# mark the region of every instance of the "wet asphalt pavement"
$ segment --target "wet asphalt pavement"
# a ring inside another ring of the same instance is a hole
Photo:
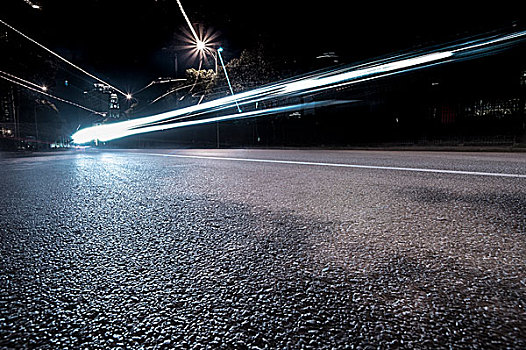
[[[224,159],[170,157],[165,154],[297,161],[514,174],[526,174],[526,154],[335,151],[194,150],[180,151],[152,150],[144,151],[81,151],[34,157],[0,159],[0,348],[238,349],[378,349],[459,349],[525,349],[526,341],[526,178],[368,168],[344,168],[319,165],[249,162]]]

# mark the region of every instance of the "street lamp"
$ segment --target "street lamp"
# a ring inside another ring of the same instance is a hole
[[[204,59],[210,54],[214,59],[214,64],[215,62],[214,68],[216,75],[217,73],[218,64],[217,51],[212,47],[216,47],[217,43],[211,41],[217,36],[215,35],[207,35],[201,39],[191,40],[192,44],[191,47],[195,55],[199,57],[200,62],[199,67],[201,67]]]
[[[196,46],[197,50],[201,52],[202,53],[206,48],[206,43],[200,40],[199,39],[196,43]]]

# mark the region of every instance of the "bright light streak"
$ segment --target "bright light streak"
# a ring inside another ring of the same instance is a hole
[[[198,36],[189,19],[180,1],[181,0],[176,0],[183,15],[197,43],[198,43],[201,41]]]
[[[126,95],[124,92],[108,83],[85,70],[69,61],[51,50],[36,41],[18,30],[4,21],[0,19],[0,22],[7,27],[15,32],[43,49],[54,56],[71,66],[99,82],[109,86],[113,89],[118,92],[124,96]]]
[[[190,88],[196,84],[189,84],[191,85],[187,85],[176,88],[170,90],[158,97],[153,100],[149,103],[150,105],[153,104],[167,96],[175,92],[179,91],[183,89]],[[181,100],[186,96],[184,96],[179,100]]]
[[[315,78],[288,84],[284,89],[284,93],[292,93],[317,88],[330,86],[334,84],[353,80],[377,74],[385,74],[394,71],[403,70],[410,67],[414,68],[421,65],[433,62],[437,62],[452,57],[452,52],[439,52],[421,56],[419,57],[406,59],[395,62],[380,65],[351,71],[333,76],[322,78]]]
[[[202,41],[198,40],[196,46],[197,49],[200,50],[204,50],[206,47],[206,43]]]
[[[30,90],[46,96],[61,102],[69,104],[76,107],[90,112],[96,114],[100,115],[104,115],[104,113],[98,112],[74,102],[64,99],[48,93],[44,91],[42,87],[37,85],[38,89],[20,82],[1,75],[0,74],[0,78],[1,78],[10,82],[18,85]]]
[[[183,36],[180,38],[189,45],[182,46],[181,49],[188,50],[190,58],[194,60],[199,57],[200,67],[204,59],[208,64],[208,56],[211,55],[216,59],[212,47],[215,45],[214,40],[218,37],[219,33],[215,32],[209,28],[206,30],[201,26],[197,26],[198,33],[189,19],[180,1],[181,0],[177,0],[178,5],[187,23],[190,33],[183,29]]]
[[[32,86],[32,87],[40,89],[44,91],[47,91],[47,87],[42,85],[37,84],[19,77],[9,73],[0,70],[0,74],[11,78],[19,81],[25,84]]]
[[[223,68],[225,75],[228,84],[232,95],[234,96],[234,94],[232,86],[225,66],[224,63],[221,53],[223,50],[223,48],[221,46],[217,51],[218,55],[220,59],[221,64]],[[237,101],[238,100],[235,100],[236,106],[238,110],[239,113],[241,113],[241,110]]]
[[[112,134],[118,137],[126,136],[128,132],[135,133],[141,127],[146,133],[153,124],[184,117],[194,117],[199,114],[215,112],[232,107],[239,104],[250,104],[272,99],[282,99],[316,93],[325,90],[389,76],[441,64],[475,58],[483,54],[493,53],[492,49],[499,50],[520,40],[524,40],[526,36],[526,31],[508,35],[473,41],[462,44],[446,47],[441,50],[434,50],[430,52],[399,55],[337,70],[323,71],[306,76],[287,80],[200,104],[160,114],[122,122],[92,127],[78,131],[74,136],[75,143],[86,143],[96,140],[113,140]],[[152,127],[157,131],[158,125]],[[218,48],[218,53],[222,50]]]
[[[482,39],[476,40],[470,43],[472,45],[466,45],[462,47],[456,49],[452,49],[452,52],[456,54],[463,52],[465,52],[473,54],[473,50],[480,49],[486,47],[490,49],[495,46],[516,39],[522,39],[526,34],[525,30],[521,32],[518,32],[503,36],[492,38],[494,39]]]
[[[334,105],[355,102],[353,101],[320,101],[286,106],[233,114],[223,116],[171,123],[155,125],[133,129],[123,127],[122,123],[115,123],[97,126],[80,130],[75,133],[72,137],[74,143],[79,144],[84,144],[96,140],[104,142],[121,138],[133,135],[157,131],[161,131],[176,128],[220,122],[239,119],[251,118],[280,113],[296,111],[304,109]]]

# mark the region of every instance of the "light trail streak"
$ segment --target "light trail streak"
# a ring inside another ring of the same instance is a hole
[[[203,43],[198,36],[189,19],[180,1],[181,0],[176,0],[181,11],[190,29],[190,30],[196,41],[196,44]]]
[[[221,64],[225,74],[226,79],[232,95],[234,95],[233,89],[223,60],[221,53],[223,50],[221,46],[217,51],[217,53],[220,59]],[[241,110],[237,101],[238,100],[235,100],[236,106],[238,110],[239,113],[241,113]]]
[[[197,84],[197,83],[199,79],[199,73],[198,75],[197,73],[196,78],[190,90],[188,91],[191,92],[192,92]],[[203,61],[201,60],[200,59],[199,65],[197,71],[198,72],[202,71],[201,70]]]
[[[24,84],[20,82],[1,75],[0,74],[0,78],[1,78],[10,82],[18,85],[30,90],[46,96],[61,102],[69,104],[73,106],[87,111],[96,114],[103,116],[105,116],[105,114],[100,112],[95,111],[89,108],[83,106],[74,102],[64,99],[43,91],[41,87],[35,88]]]
[[[97,139],[99,128],[114,131],[115,138],[106,132],[103,139],[107,141],[127,135],[127,131],[144,127],[148,127],[153,124],[183,116],[192,117],[198,114],[215,112],[230,108],[237,104],[244,105],[274,99],[284,99],[292,97],[298,97],[365,81],[383,78],[436,65],[476,58],[483,54],[490,54],[515,43],[526,38],[526,31],[511,34],[472,41],[425,52],[420,52],[394,56],[336,70],[324,71],[301,77],[287,80],[200,104],[156,115],[81,130],[72,136],[79,143],[87,143]],[[78,136],[81,131],[82,137]]]
[[[401,71],[410,67],[414,68],[421,65],[428,64],[432,62],[438,62],[449,58],[454,55],[450,52],[438,52],[436,53],[428,54],[418,57],[405,59],[400,61],[393,62],[367,68],[364,68],[323,78],[313,79],[309,79],[289,84],[283,89],[283,93],[286,94],[294,93],[302,91],[310,91],[315,88],[325,88],[333,85],[337,83],[348,82],[361,78],[378,74],[382,76],[394,71]]]
[[[14,79],[18,80],[25,84],[30,85],[34,87],[43,91],[45,91],[48,89],[43,85],[39,85],[30,81],[24,79],[16,76],[14,75],[0,70],[0,74],[2,74],[11,78]]]
[[[220,122],[258,117],[273,114],[296,111],[298,110],[319,107],[348,103],[355,101],[320,101],[286,106],[233,114],[223,116],[207,118],[195,120],[178,122],[166,124],[154,125],[138,128],[133,128],[127,129],[123,128],[117,123],[102,125],[84,129],[77,131],[72,137],[74,143],[81,144],[89,142],[95,137],[95,139],[104,142],[118,138],[139,134],[157,131],[161,131],[176,128]]]
[[[184,86],[183,86],[170,90],[167,92],[156,98],[149,103],[150,105],[155,103],[167,96],[173,93],[186,88],[192,87],[192,85],[186,85]]]
[[[110,87],[124,96],[128,95],[119,89],[101,79],[90,73],[59,55],[53,51],[44,46],[15,28],[4,21],[0,19],[0,22],[7,27],[23,37],[28,40],[40,47],[49,53],[71,66],[85,74],[99,82],[104,84]]]

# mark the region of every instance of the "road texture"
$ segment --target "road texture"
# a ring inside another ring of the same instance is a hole
[[[37,157],[0,158],[0,348],[65,348],[301,349],[391,349],[402,348],[437,349],[525,349],[526,343],[526,159],[525,154],[353,151],[219,150],[131,150],[125,151],[81,151]]]

